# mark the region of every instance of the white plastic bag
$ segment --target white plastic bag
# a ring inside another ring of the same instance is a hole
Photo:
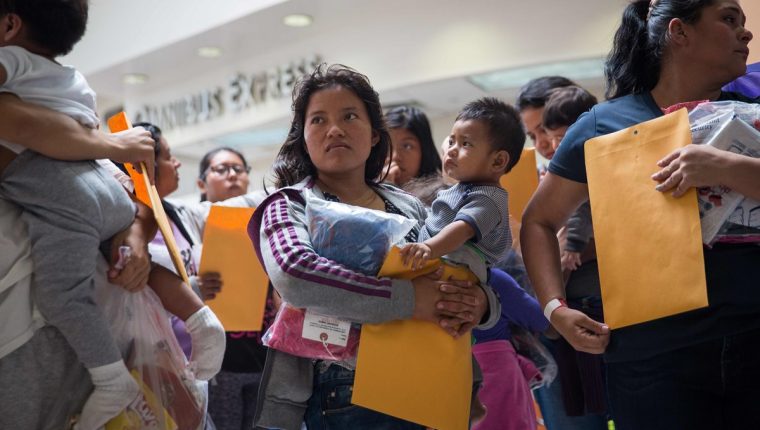
[[[312,245],[317,254],[341,264],[350,269],[372,276],[378,273],[391,246],[401,241],[408,232],[416,225],[417,221],[403,216],[341,203],[323,200],[306,193],[306,211],[307,223]]]
[[[760,105],[733,101],[701,103],[689,113],[692,135],[692,142],[696,144],[707,144],[723,150],[756,158],[760,157],[760,133],[756,129],[756,125],[760,123]],[[698,188],[698,198],[702,230],[703,242],[710,245],[718,239],[739,242],[757,242],[760,238],[760,203],[722,186]]]
[[[556,378],[558,374],[558,367],[555,360],[552,355],[548,350],[540,341],[536,335],[521,327],[513,326],[511,341],[518,355],[522,356],[530,360],[535,366],[540,374],[540,378],[529,381],[529,385],[531,390],[550,385]]]
[[[140,386],[143,394],[130,404],[124,412],[107,423],[105,430],[136,430],[140,429],[181,430],[202,430],[205,424],[206,398],[203,385],[196,380],[171,328],[169,317],[155,293],[148,287],[134,293],[109,285],[99,291],[99,303],[105,315],[109,315],[113,335],[122,350],[128,368]]]

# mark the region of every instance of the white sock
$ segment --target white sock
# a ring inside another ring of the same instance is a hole
[[[108,421],[116,416],[125,409],[125,407],[135,399],[139,393],[139,386],[130,374],[122,360],[110,364],[88,369],[94,386],[94,390],[86,402],[74,430],[94,430],[102,428]]]
[[[225,332],[221,323],[208,306],[204,306],[185,321],[186,328],[191,337],[192,343],[192,349],[191,362],[195,362],[195,375],[198,380],[208,380],[218,373],[221,367],[226,344]]]

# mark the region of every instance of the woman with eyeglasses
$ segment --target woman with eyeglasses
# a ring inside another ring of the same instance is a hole
[[[201,191],[201,201],[215,202],[242,195],[246,193],[249,185],[249,177],[250,167],[241,153],[234,149],[227,147],[221,147],[212,150],[205,154],[200,163],[200,170],[197,184]]]
[[[253,417],[259,383],[266,356],[266,349],[261,343],[261,337],[265,328],[260,332],[227,332],[226,337],[226,346],[222,369],[209,386],[209,401],[208,412],[218,430],[236,430],[253,428]],[[201,192],[200,202],[196,204],[178,205],[174,207],[179,218],[199,245],[202,238],[206,220],[212,204],[241,207],[256,207],[266,195],[261,191],[248,192],[250,167],[241,153],[233,148],[221,147],[210,151],[203,156],[200,163],[197,184]],[[197,287],[204,301],[212,300],[223,290],[223,280],[217,273],[201,274]],[[266,300],[265,320],[273,318],[276,310],[271,293]],[[158,154],[157,159],[165,158]],[[162,181],[157,179],[157,185]]]

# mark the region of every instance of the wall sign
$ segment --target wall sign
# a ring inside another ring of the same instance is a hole
[[[311,59],[304,59],[268,70],[249,74],[239,73],[231,77],[225,85],[199,91],[163,104],[142,104],[132,116],[136,122],[151,122],[166,132],[175,129],[207,122],[231,113],[241,112],[262,104],[266,101],[290,97],[293,87],[299,78],[313,71],[323,60],[318,54]]]

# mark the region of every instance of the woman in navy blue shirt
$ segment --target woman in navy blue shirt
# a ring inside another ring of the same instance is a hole
[[[757,428],[760,417],[755,412],[760,396],[760,293],[756,285],[760,275],[760,247],[755,244],[717,244],[711,249],[704,249],[709,307],[616,330],[612,334],[607,326],[561,304],[563,292],[556,232],[588,195],[583,145],[588,139],[613,132],[662,115],[661,108],[694,100],[749,100],[737,94],[721,92],[722,86],[745,73],[751,32],[744,28],[745,18],[738,0],[656,0],[636,1],[627,6],[606,65],[609,102],[601,103],[580,118],[568,131],[523,218],[521,241],[526,265],[535,288],[553,326],[579,351],[604,354],[608,367],[608,388],[613,418],[618,429],[703,429]],[[673,153],[660,162],[660,171],[653,178],[652,187],[679,197],[692,187],[725,185],[750,198],[760,199],[760,160],[725,152],[703,145],[691,145]]]

